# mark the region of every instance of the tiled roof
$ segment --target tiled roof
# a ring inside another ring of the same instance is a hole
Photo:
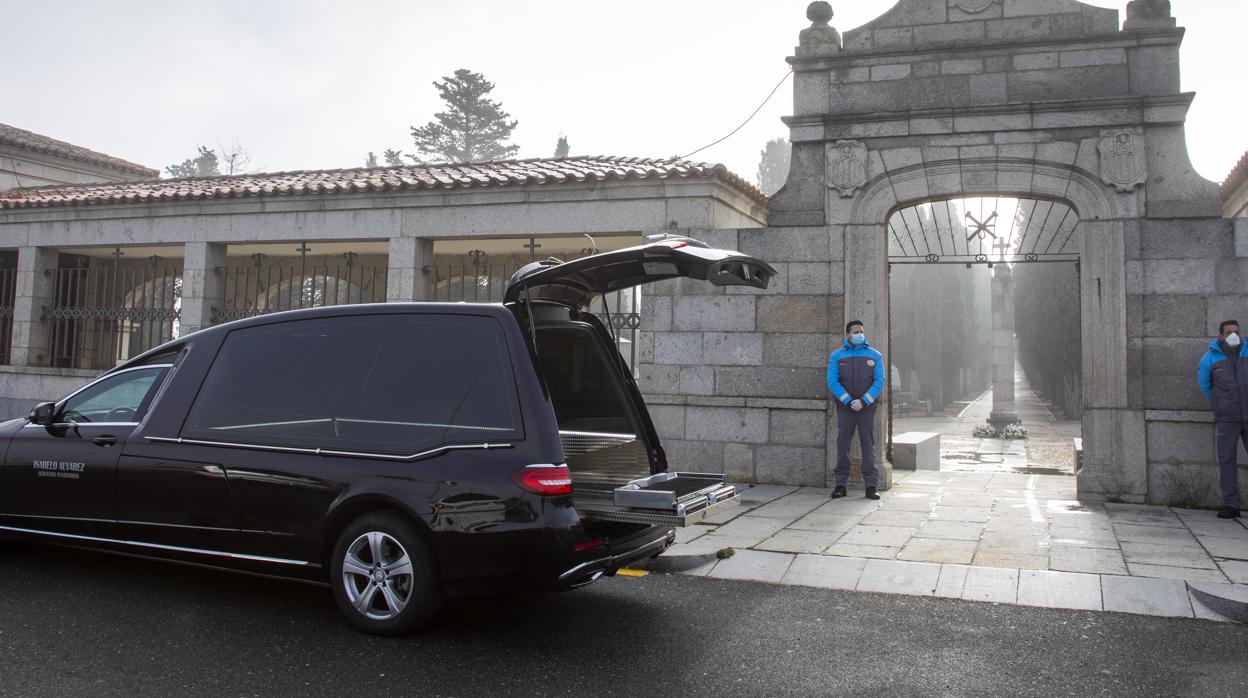
[[[1220,187],[1220,193],[1221,197],[1224,202],[1228,200],[1234,191],[1248,182],[1248,152],[1246,152],[1231,171],[1223,182]]]
[[[147,167],[22,129],[0,123],[0,144],[10,145],[29,150],[46,153],[72,160],[84,162],[138,176],[153,179],[159,177],[159,171]]]
[[[768,200],[761,192],[722,165],[684,161],[595,156],[502,161],[459,164],[435,164],[392,167],[305,171],[66,186],[58,185],[11,190],[0,196],[1,209],[275,196],[317,195],[405,190],[487,188],[537,184],[638,179],[697,178],[719,178],[762,205]]]

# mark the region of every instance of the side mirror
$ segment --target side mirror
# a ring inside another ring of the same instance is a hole
[[[28,417],[29,421],[33,424],[42,425],[51,425],[54,421],[56,405],[54,402],[44,402],[37,405],[30,413]]]

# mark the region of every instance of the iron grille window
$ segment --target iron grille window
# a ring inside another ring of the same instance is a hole
[[[252,264],[220,268],[224,275],[224,308],[214,308],[212,322],[217,323],[287,310],[352,304],[385,302],[388,269],[384,266],[355,264],[355,253],[345,253],[342,265],[309,265],[298,263],[286,265],[266,263],[263,255],[254,255]]]
[[[48,270],[53,286],[53,305],[45,309],[43,318],[49,325],[48,364],[54,367],[79,368],[97,370],[106,369],[179,336],[182,281],[180,267],[131,266],[107,268],[76,267]]]

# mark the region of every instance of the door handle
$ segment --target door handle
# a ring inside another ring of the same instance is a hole
[[[93,437],[92,441],[97,445],[105,447],[111,446],[117,443],[117,437],[109,435],[102,435]]]

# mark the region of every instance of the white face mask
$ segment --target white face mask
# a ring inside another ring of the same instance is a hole
[[[1228,334],[1225,341],[1229,347],[1235,348],[1239,347],[1241,343],[1241,337],[1235,332]]]

